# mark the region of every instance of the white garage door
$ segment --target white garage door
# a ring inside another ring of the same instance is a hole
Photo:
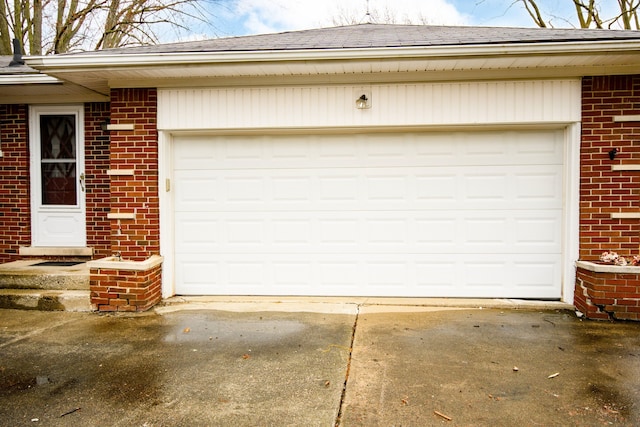
[[[561,298],[561,253],[563,174],[563,131],[533,131],[347,134],[258,136],[184,136],[174,138],[175,282],[176,294],[225,295],[423,296],[472,297]]]

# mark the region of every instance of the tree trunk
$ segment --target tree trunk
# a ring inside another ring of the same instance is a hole
[[[33,0],[33,11],[32,22],[30,28],[29,46],[30,46],[29,50],[31,55],[42,55],[42,17],[43,7],[42,0]]]
[[[10,15],[5,0],[0,0],[0,55],[9,55],[12,53],[11,42],[11,36],[9,30],[9,24],[8,20]]]

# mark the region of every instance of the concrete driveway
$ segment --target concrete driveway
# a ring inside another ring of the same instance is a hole
[[[0,310],[0,425],[13,426],[330,426],[416,426],[435,425],[468,426],[524,425],[565,426],[640,425],[640,324],[581,321],[570,311],[558,309],[466,308],[462,309],[337,303],[308,305],[288,303],[255,305],[189,304],[161,308],[146,314],[128,315]]]

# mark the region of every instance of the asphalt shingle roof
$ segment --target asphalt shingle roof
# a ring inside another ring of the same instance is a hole
[[[175,53],[180,52],[232,52],[255,51],[312,50],[354,48],[418,47],[439,46],[457,46],[487,44],[504,44],[527,43],[623,40],[640,40],[640,31],[620,30],[486,27],[375,24],[360,24],[356,25],[257,35],[234,37],[137,47],[121,48],[92,52],[78,53],[82,55],[107,53],[112,54]]]
[[[0,75],[8,75],[29,74],[38,73],[38,71],[28,66],[24,65],[10,65],[13,59],[13,55],[0,55]]]

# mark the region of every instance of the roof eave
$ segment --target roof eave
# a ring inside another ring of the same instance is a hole
[[[54,77],[43,74],[7,74],[5,75],[0,75],[0,85],[23,85],[46,84],[62,84],[63,81]]]
[[[44,72],[77,71],[84,69],[92,69],[104,67],[119,68],[147,66],[186,65],[225,63],[297,61],[313,61],[421,58],[425,59],[436,58],[492,57],[500,55],[525,56],[531,55],[596,54],[636,51],[640,52],[640,40],[628,40],[530,43],[440,46],[361,48],[290,50],[199,52],[180,52],[139,54],[112,54],[102,53],[81,55],[35,56],[24,58],[27,65]]]

